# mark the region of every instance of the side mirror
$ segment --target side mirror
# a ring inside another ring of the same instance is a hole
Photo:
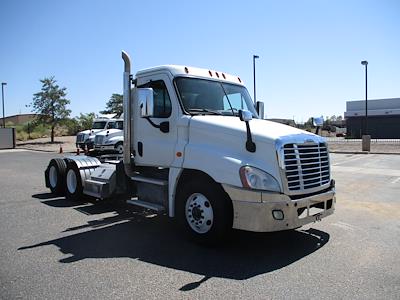
[[[153,89],[151,88],[139,88],[137,89],[138,103],[141,118],[142,117],[152,117],[154,114],[154,100]]]
[[[257,100],[255,107],[256,110],[258,115],[261,118],[259,119],[264,119],[264,102],[258,101]]]
[[[324,120],[322,116],[320,117],[316,117],[312,118],[313,122],[313,126],[317,127],[322,126],[323,126],[323,124]]]
[[[241,121],[247,122],[251,120],[252,120],[252,113],[250,111],[244,110],[239,110],[239,117]]]

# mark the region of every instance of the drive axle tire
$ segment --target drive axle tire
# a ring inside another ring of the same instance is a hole
[[[46,181],[52,193],[56,195],[64,195],[65,193],[65,184],[66,168],[67,168],[65,160],[60,158],[56,158],[51,160],[47,169],[45,173],[47,178],[46,177]]]
[[[177,215],[180,225],[187,234],[196,241],[205,244],[214,244],[220,242],[230,234],[232,228],[233,218],[233,212],[232,203],[229,197],[224,191],[220,185],[208,178],[203,178],[194,180],[185,183],[177,194]]]
[[[71,160],[67,162],[66,174],[65,179],[65,194],[67,199],[69,200],[78,201],[82,199],[83,199],[83,190],[82,181],[79,169],[74,161]]]

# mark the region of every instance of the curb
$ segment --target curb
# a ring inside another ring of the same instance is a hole
[[[22,149],[26,150],[39,152],[50,153],[61,154],[59,153],[58,152],[58,151],[47,150],[41,149],[35,149],[24,147],[17,147],[13,149]],[[76,151],[65,151],[62,153],[76,153]]]

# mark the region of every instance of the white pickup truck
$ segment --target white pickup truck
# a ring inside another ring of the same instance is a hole
[[[123,154],[123,143],[124,139],[123,134],[123,120],[116,120],[114,128],[101,131],[95,135],[94,144],[94,150],[98,153],[115,152],[119,154]]]
[[[322,137],[288,126],[261,119],[263,106],[259,103],[253,103],[240,77],[217,71],[186,66],[161,66],[139,71],[132,77],[129,56],[123,51],[125,66],[123,77],[124,87],[124,147],[123,160],[102,163],[95,157],[77,156],[52,159],[45,172],[46,184],[54,193],[65,194],[67,199],[78,200],[85,194],[101,199],[112,198],[116,195],[126,198],[127,203],[147,208],[177,219],[185,232],[201,242],[217,241],[224,237],[232,228],[260,232],[294,229],[319,220],[333,213],[335,206],[335,182],[331,177],[329,156],[327,144]]]

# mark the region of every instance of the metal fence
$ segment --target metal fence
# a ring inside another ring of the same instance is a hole
[[[362,139],[351,139],[340,137],[327,137],[325,138],[328,143],[341,143],[346,144],[357,143],[361,143],[362,141]],[[387,144],[400,145],[400,139],[371,139],[371,144]]]

